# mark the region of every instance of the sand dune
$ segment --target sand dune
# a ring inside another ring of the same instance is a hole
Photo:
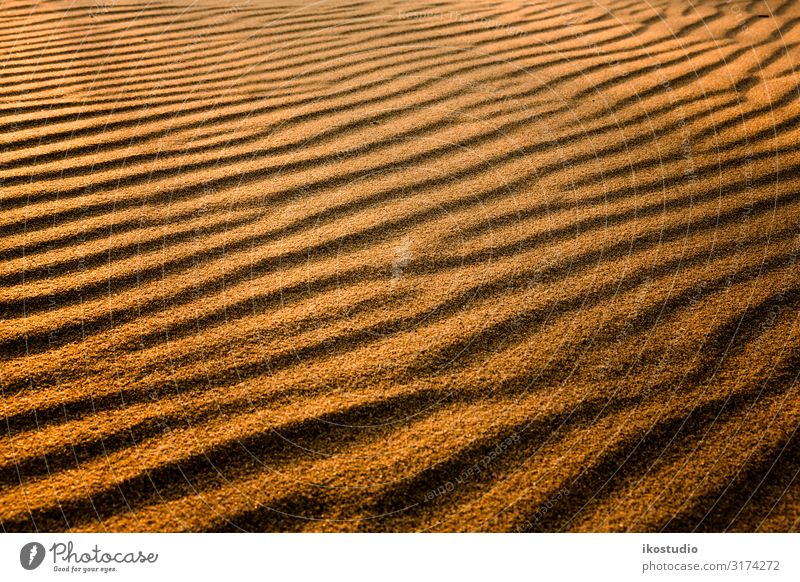
[[[0,6],[0,382],[4,427],[0,442],[0,526],[6,531],[792,531],[800,530],[800,194],[800,89],[794,63],[800,55],[800,7],[791,0],[580,0],[471,2],[198,0],[9,1]]]

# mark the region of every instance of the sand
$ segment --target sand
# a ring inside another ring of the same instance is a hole
[[[800,530],[800,264],[800,91],[795,65],[800,55],[800,7],[791,1],[574,0],[473,2],[198,0],[51,1],[10,0],[0,5],[0,416],[0,528],[7,531],[791,531]]]

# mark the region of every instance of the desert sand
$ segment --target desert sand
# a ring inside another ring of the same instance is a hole
[[[800,6],[791,0],[288,1],[248,0],[6,1],[0,5],[0,417],[0,528],[4,531],[792,531],[800,530],[800,264]]]

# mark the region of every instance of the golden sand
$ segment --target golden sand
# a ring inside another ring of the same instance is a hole
[[[800,194],[800,89],[794,63],[800,55],[800,7],[791,0],[594,0],[477,2],[197,0],[52,1],[11,0],[0,5],[0,416],[0,527],[5,531],[791,531],[800,530]]]

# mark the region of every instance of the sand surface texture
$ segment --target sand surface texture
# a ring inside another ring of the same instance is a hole
[[[800,94],[795,66],[800,55],[800,5],[790,0],[316,1],[220,0],[4,1],[0,5],[0,418],[0,527],[6,531],[797,531],[800,527],[800,321]]]

